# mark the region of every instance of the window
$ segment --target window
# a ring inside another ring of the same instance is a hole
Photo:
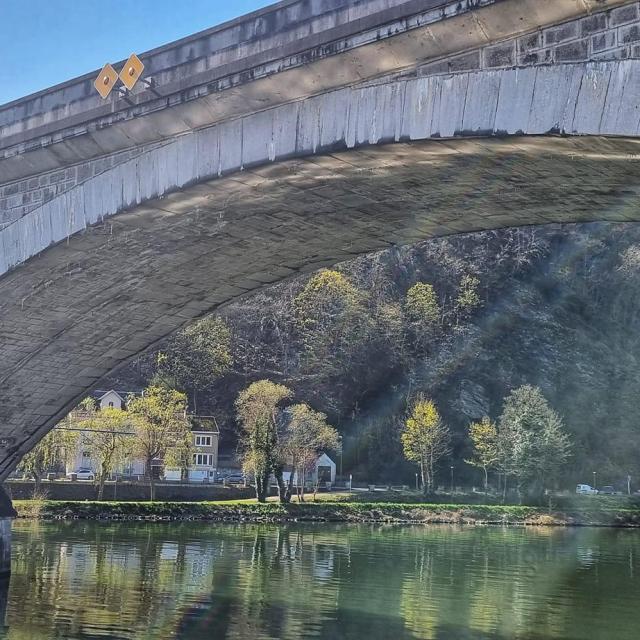
[[[195,444],[197,445],[195,446],[211,446],[212,441],[212,437],[210,436],[203,436],[197,435],[195,439],[196,440]]]
[[[110,401],[108,406],[111,408],[115,407],[114,406],[114,403],[111,401]]]
[[[193,462],[195,466],[213,466],[213,454],[203,454],[199,453],[197,454],[193,454]]]

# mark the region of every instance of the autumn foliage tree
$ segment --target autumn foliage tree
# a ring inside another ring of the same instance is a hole
[[[242,428],[241,442],[244,472],[253,475],[257,500],[265,503],[268,492],[269,475],[273,472],[279,485],[281,499],[284,500],[285,489],[283,479],[284,461],[279,447],[280,411],[282,403],[293,395],[287,387],[267,380],[260,380],[241,391],[235,403],[238,421]]]
[[[289,501],[294,490],[294,475],[297,474],[298,482],[298,496],[300,501],[304,501],[304,480],[307,473],[311,470],[319,455],[327,449],[336,451],[340,449],[340,437],[336,429],[329,425],[325,414],[314,410],[305,403],[294,405],[288,409],[289,419],[282,435],[280,445],[284,459],[291,467],[291,471],[285,494],[285,502]]]
[[[464,274],[461,279],[457,297],[455,303],[456,316],[458,321],[463,317],[468,315],[479,306],[481,302],[478,290],[480,282],[477,277],[469,274]]]
[[[465,461],[471,465],[477,467],[483,470],[484,474],[484,487],[486,492],[488,488],[488,472],[498,464],[500,457],[500,453],[497,427],[488,417],[484,417],[480,422],[474,422],[469,425],[468,430],[468,435],[473,447],[472,457]]]
[[[419,466],[421,474],[424,494],[433,493],[435,467],[438,461],[450,452],[450,434],[448,428],[443,422],[434,402],[420,395],[414,403],[410,414],[405,423],[405,427],[401,437],[405,457]]]
[[[35,493],[39,492],[43,475],[54,466],[63,464],[70,460],[75,450],[75,445],[77,441],[77,433],[68,429],[70,425],[70,421],[66,420],[62,423],[65,428],[51,430],[27,453],[23,457],[18,465],[17,469],[31,476],[35,483]]]
[[[430,283],[418,282],[407,291],[404,302],[404,312],[407,324],[407,328],[415,348],[419,351],[424,350],[428,343],[433,337],[441,320],[442,312],[434,287]]]
[[[81,430],[80,441],[83,447],[89,450],[92,458],[96,464],[96,480],[98,487],[98,500],[102,500],[104,492],[105,483],[110,473],[130,456],[133,441],[129,419],[126,412],[115,408],[104,408],[98,411],[92,410],[82,419],[78,421],[77,426]]]
[[[294,300],[294,322],[303,344],[308,367],[320,366],[325,369],[333,364],[334,367],[348,366],[352,355],[367,337],[370,328],[371,320],[367,314],[362,293],[350,281],[346,276],[336,270],[323,270],[312,276]]]
[[[132,455],[143,460],[149,483],[151,501],[155,500],[155,480],[152,469],[154,460],[162,459],[165,465],[178,464],[186,458],[183,449],[191,446],[191,435],[190,426],[186,415],[187,399],[185,394],[170,388],[161,386],[151,386],[146,389],[143,395],[130,397],[127,402],[128,414],[134,434],[132,449]]]

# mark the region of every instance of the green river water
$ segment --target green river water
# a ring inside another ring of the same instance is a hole
[[[13,573],[2,594],[5,639],[92,638],[163,639],[211,639],[314,638],[371,640],[413,638],[447,640],[588,639],[637,640],[640,636],[640,530],[529,528],[304,524],[287,526],[192,523],[104,524],[78,521],[54,523],[14,522]]]

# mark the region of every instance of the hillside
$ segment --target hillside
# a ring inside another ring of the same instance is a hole
[[[300,311],[300,297],[311,276],[301,276],[231,304],[219,312],[231,330],[232,369],[194,396],[199,413],[215,413],[223,429],[223,447],[235,446],[233,403],[238,391],[252,381],[266,377],[290,385],[298,398],[325,412],[345,436],[344,468],[364,480],[412,481],[413,469],[401,457],[398,434],[408,399],[419,390],[433,397],[455,436],[454,452],[441,481],[447,482],[449,464],[455,465],[458,482],[479,483],[478,472],[463,463],[466,445],[462,436],[470,420],[487,415],[497,419],[506,393],[523,384],[538,385],[553,407],[561,414],[574,442],[574,454],[564,481],[589,481],[595,469],[604,483],[615,483],[640,472],[640,421],[636,415],[640,397],[640,334],[637,329],[640,310],[640,224],[586,224],[514,229],[454,236],[371,254],[335,267],[357,291],[353,310],[321,307]],[[433,284],[438,306],[438,321],[425,331],[409,320],[405,295],[416,282]],[[154,373],[156,358],[152,353],[139,358],[107,383],[124,389],[145,384]],[[312,325],[301,324],[299,314],[310,312]]]

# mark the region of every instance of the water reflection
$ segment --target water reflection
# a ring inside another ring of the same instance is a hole
[[[295,526],[183,524],[99,524],[79,522],[63,523],[14,523],[13,576],[0,605],[6,604],[7,638],[193,638],[278,638],[385,639],[389,638],[454,639],[543,639],[638,638],[638,616],[635,609],[640,593],[637,565],[640,533],[634,531],[535,529],[307,525]]]

